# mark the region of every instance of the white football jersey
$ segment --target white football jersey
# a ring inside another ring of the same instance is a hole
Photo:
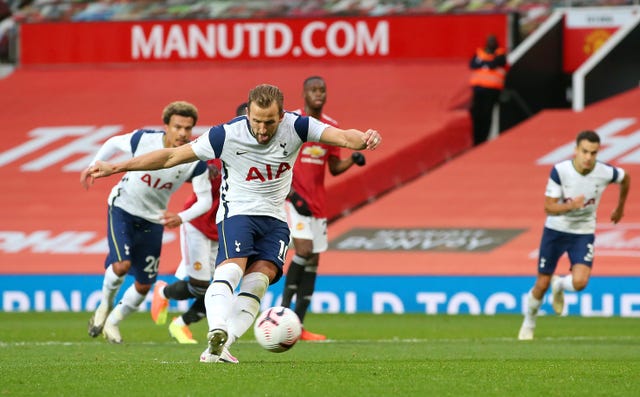
[[[121,180],[113,188],[108,198],[108,204],[118,207],[133,215],[143,218],[154,223],[161,223],[161,216],[166,209],[171,195],[186,181],[192,181],[194,192],[200,197],[210,197],[211,184],[206,163],[201,161],[197,161],[170,168],[150,171],[130,171],[124,174]],[[151,130],[136,130],[134,132],[110,138],[101,148],[96,155],[92,165],[97,160],[107,161],[115,152],[128,153],[132,156],[136,156],[164,148],[163,140],[164,132]],[[208,207],[191,213],[184,211],[179,214],[185,222],[205,212],[211,207],[210,202]]]
[[[571,160],[565,160],[553,166],[547,185],[545,196],[559,198],[561,202],[566,202],[577,196],[584,195],[584,208],[573,210],[561,215],[547,215],[545,226],[553,230],[576,234],[591,234],[595,232],[596,224],[596,213],[603,192],[610,183],[619,183],[623,180],[625,173],[623,169],[603,163],[597,161],[593,170],[588,175],[583,175],[577,172]]]
[[[293,166],[302,143],[308,141],[318,142],[323,131],[330,126],[313,118],[286,112],[271,142],[265,145],[259,144],[252,134],[249,122],[246,117],[238,117],[225,124],[213,127],[207,132],[191,143],[195,154],[202,160],[217,158],[222,159],[222,182],[220,190],[220,203],[216,219],[217,223],[226,218],[236,215],[257,215],[274,217],[286,222],[286,215],[284,211],[284,202],[291,187]]]

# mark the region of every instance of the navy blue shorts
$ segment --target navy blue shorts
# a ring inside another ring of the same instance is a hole
[[[248,258],[247,269],[257,260],[264,260],[274,263],[278,269],[278,273],[272,282],[273,285],[279,280],[282,274],[290,237],[290,231],[287,223],[273,217],[263,216],[236,215],[226,219],[217,224],[219,237],[219,247],[216,265],[227,259],[238,258]]]
[[[129,260],[132,264],[128,274],[133,275],[140,284],[154,284],[158,273],[164,225],[153,223],[139,217],[132,215],[118,207],[109,206],[108,211],[107,236],[109,251],[105,261],[105,268],[115,262]]]
[[[592,267],[594,256],[594,246],[595,234],[575,234],[556,231],[545,227],[543,231],[540,247],[538,266],[538,272],[542,274],[554,274],[559,258],[566,252],[568,255],[571,265],[582,264]]]

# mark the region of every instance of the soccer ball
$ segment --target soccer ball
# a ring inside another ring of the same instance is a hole
[[[296,313],[288,308],[279,306],[277,307],[272,307],[262,312],[255,322],[254,327],[254,334],[257,341],[262,347],[271,352],[283,352],[289,350],[297,341],[301,334],[302,326]]]

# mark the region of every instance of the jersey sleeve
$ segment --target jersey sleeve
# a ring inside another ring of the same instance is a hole
[[[562,189],[561,185],[560,178],[557,168],[554,166],[551,171],[546,187],[545,196],[555,198],[562,198]]]
[[[312,142],[319,142],[323,131],[330,126],[330,125],[320,121],[312,117],[308,117],[309,121],[308,128],[307,141]]]
[[[212,206],[211,182],[207,171],[196,176],[192,180],[192,187],[197,198],[197,200],[189,208],[182,211],[178,214],[183,222],[187,222],[207,212]]]
[[[220,157],[225,140],[226,132],[222,124],[211,128],[206,132],[200,136],[194,141],[190,143],[195,154],[201,160],[208,160]]]
[[[613,170],[612,183],[616,183],[620,184],[624,178],[625,176],[625,170],[621,168],[613,166],[612,167]]]
[[[135,131],[130,133],[111,137],[102,145],[89,165],[92,166],[98,161],[104,161],[108,160],[117,153],[127,153],[133,157],[132,145],[131,142],[137,131]]]

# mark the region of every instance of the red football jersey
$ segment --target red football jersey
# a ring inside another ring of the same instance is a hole
[[[190,221],[191,224],[205,235],[211,240],[218,241],[218,233],[216,223],[216,214],[219,204],[219,190],[221,182],[221,176],[219,171],[217,176],[211,178],[212,192],[212,208],[204,214]],[[198,199],[194,192],[185,203],[184,209],[190,208]],[[207,160],[207,164],[221,170],[221,160],[217,159]]]
[[[326,171],[326,166],[329,156],[333,156],[340,157],[340,148],[338,147],[317,142],[305,142],[301,148],[293,169],[293,178],[292,185],[294,190],[307,201],[312,214],[316,218],[326,218],[326,193],[324,183]],[[337,122],[323,113],[320,121],[337,127]],[[300,109],[293,112],[304,115],[304,111]]]

